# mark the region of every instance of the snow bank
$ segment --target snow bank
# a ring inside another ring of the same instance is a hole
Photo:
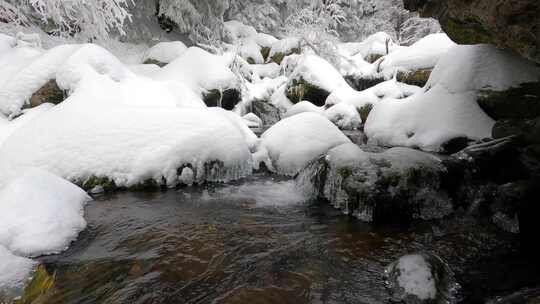
[[[422,69],[433,68],[441,57],[451,48],[457,44],[450,40],[446,34],[442,33],[431,34],[418,41],[409,47],[400,48],[400,49],[380,59],[380,63],[379,70],[387,77],[391,77],[397,71],[412,71]]]
[[[453,138],[460,137],[466,137],[472,139],[479,139],[490,137],[494,121],[483,112],[476,102],[477,91],[484,88],[490,88],[496,90],[501,90],[516,86],[523,82],[540,81],[540,69],[529,63],[493,46],[483,45],[474,46],[455,46],[438,62],[426,86],[428,92],[420,92],[408,98],[399,100],[387,99],[378,103],[372,111],[365,125],[366,134],[373,143],[394,146],[398,145],[418,147],[430,151],[438,151],[443,143]]]
[[[295,175],[312,160],[325,153],[332,148],[350,141],[338,128],[322,115],[314,113],[302,113],[280,121],[264,133],[261,137],[261,151],[266,150],[267,154],[264,160],[267,167],[271,170],[278,173],[286,175]],[[263,159],[259,153],[258,159]]]
[[[70,242],[74,240],[77,236],[86,226],[86,222],[83,217],[83,207],[90,199],[83,190],[68,182],[49,173],[39,170],[29,170],[20,177],[13,180],[6,186],[0,190],[0,244],[15,254],[25,256],[37,256],[45,254],[57,253],[66,249]]]
[[[9,291],[22,289],[29,278],[31,272],[36,263],[30,259],[14,255],[8,250],[4,246],[0,245],[0,291],[7,293],[12,293]]]
[[[159,62],[165,63],[169,63],[180,57],[187,49],[186,45],[180,41],[175,41],[171,42],[161,42],[155,45],[148,50],[144,56],[142,62],[146,62],[148,60],[155,60]]]

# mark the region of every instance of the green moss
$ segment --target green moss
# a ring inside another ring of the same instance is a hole
[[[92,176],[82,183],[81,187],[86,190],[90,190],[98,186],[99,186],[103,187],[106,192],[108,192],[113,191],[117,189],[117,186],[114,181],[110,179],[107,177],[102,177]]]
[[[338,175],[339,175],[344,179],[352,175],[352,169],[348,167],[342,167],[337,170]]]
[[[302,78],[298,79],[293,79],[287,88],[286,95],[289,100],[294,103],[297,103],[301,101],[308,101],[318,106],[323,106],[325,103],[327,98],[330,94],[329,92],[317,86],[307,82]]]
[[[360,110],[358,111],[363,123],[365,123],[366,122],[368,117],[370,113],[373,108],[373,106],[371,103],[367,103],[367,104],[360,108]]]
[[[450,37],[456,42],[460,44],[471,44],[490,43],[494,42],[493,36],[480,25],[480,23],[475,20],[471,19],[465,21],[465,23],[460,23],[452,19],[447,19],[442,25],[446,34]]]
[[[33,275],[32,279],[29,284],[25,287],[23,296],[14,303],[21,304],[40,303],[44,302],[48,292],[50,291],[54,284],[56,279],[56,274],[50,275],[46,270],[43,265],[38,266]]]

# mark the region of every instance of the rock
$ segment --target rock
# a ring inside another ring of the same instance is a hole
[[[531,127],[534,122],[530,120],[508,119],[504,119],[502,120],[498,120],[493,127],[492,136],[494,139],[498,139],[510,136],[523,136],[527,129]]]
[[[384,56],[385,55],[379,54],[368,54],[370,55],[366,56],[365,60],[369,63],[373,63],[380,59],[380,58]]]
[[[531,119],[540,116],[540,83],[526,83],[517,88],[513,88],[503,91],[481,90],[478,94],[477,101],[481,108],[491,117],[496,120],[503,119]]]
[[[269,47],[261,47],[261,54],[264,60],[264,62],[267,62],[270,54],[271,48]]]
[[[59,104],[64,100],[66,96],[64,92],[58,86],[55,80],[53,79],[49,81],[31,96],[30,101],[30,108],[36,107],[44,103],[48,103]]]
[[[433,17],[438,19],[445,33],[456,42],[460,44],[468,44],[491,43],[503,48],[510,49],[530,60],[540,62],[540,2],[536,0],[517,0],[513,1],[497,0],[403,0],[406,9],[420,12],[422,17]]]
[[[437,256],[429,253],[420,252],[402,256],[387,267],[384,274],[386,286],[390,293],[393,301],[409,304],[429,304],[433,303],[440,304],[455,303],[459,285],[455,282],[454,275],[447,263]]]
[[[204,94],[203,95],[203,100],[207,106],[212,107],[221,107],[227,110],[233,110],[237,104],[241,101],[241,92],[237,89],[232,88],[230,89],[226,89],[222,91],[217,89],[213,89]]]
[[[369,77],[365,78],[359,77],[352,75],[348,75],[344,77],[344,78],[349,85],[353,88],[358,91],[362,91],[372,87],[385,81],[384,77],[376,77],[378,78]]]
[[[154,64],[160,67],[163,67],[168,64],[154,59],[148,59],[144,61],[143,64]]]
[[[286,95],[289,100],[295,104],[302,101],[308,101],[312,103],[317,106],[324,106],[326,100],[331,93],[323,89],[304,80],[301,76],[299,79],[292,79],[288,86],[286,90]]]
[[[266,101],[260,100],[254,100],[251,104],[251,111],[262,120],[264,126],[274,125],[276,123],[281,120],[282,114],[278,108],[270,103]]]
[[[540,178],[540,143],[535,145],[530,145],[524,148],[519,156],[521,163],[531,177]]]
[[[466,137],[457,137],[449,140],[442,144],[440,153],[445,154],[453,154],[458,152],[464,149],[472,142],[474,142],[472,140]]]
[[[533,185],[530,181],[527,180],[512,182],[498,186],[496,193],[494,196],[493,204],[489,207],[492,214],[492,222],[501,229],[508,232],[515,233],[519,233],[519,226],[518,213],[521,208],[526,204]]]
[[[298,178],[300,183],[310,182],[320,196],[326,199],[336,208],[340,209],[347,214],[351,214],[364,221],[371,222],[407,222],[413,219],[430,219],[441,218],[452,213],[453,209],[452,203],[442,186],[442,182],[445,169],[438,158],[430,154],[407,148],[393,148],[381,153],[375,153],[365,152],[354,144],[345,144],[331,150],[328,154],[307,167]]]
[[[540,303],[540,288],[526,288],[528,289],[521,290],[510,295],[495,298],[486,302],[488,304],[535,304]]]
[[[420,70],[408,72],[398,71],[397,76],[397,80],[400,82],[421,87],[424,87],[428,80],[431,74],[432,70],[433,69],[420,69]]]

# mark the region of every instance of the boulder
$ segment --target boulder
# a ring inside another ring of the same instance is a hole
[[[224,90],[223,91],[216,89],[211,90],[203,94],[203,100],[207,106],[212,107],[221,107],[227,110],[233,110],[237,104],[241,101],[241,92],[237,89],[232,88]]]
[[[36,107],[44,103],[48,103],[59,104],[65,99],[66,95],[64,91],[59,88],[55,80],[53,78],[44,85],[37,91],[33,93],[30,99],[30,108]]]
[[[503,119],[531,119],[540,116],[540,82],[534,83],[526,83],[516,88],[512,88],[504,91],[482,90],[478,92],[477,102],[484,111],[492,118],[496,120]]]
[[[460,44],[492,43],[500,47],[510,49],[530,60],[540,62],[540,2],[536,0],[517,0],[513,1],[499,0],[417,0],[404,0],[405,9],[418,11],[422,17],[433,17],[438,19],[444,31],[456,42]]]
[[[344,78],[349,85],[353,88],[358,91],[362,91],[368,89],[386,81],[387,80],[383,77],[360,77],[353,75],[348,75],[344,77]]]
[[[380,153],[365,152],[354,144],[345,144],[331,150],[317,161],[310,164],[298,177],[302,183],[308,182],[312,184],[315,192],[330,202],[335,208],[339,208],[346,214],[351,214],[364,221],[371,222],[407,222],[413,219],[430,219],[441,218],[453,212],[453,206],[442,184],[445,169],[440,160],[433,155],[408,148],[393,148]]]
[[[251,111],[261,119],[263,123],[263,126],[269,126],[274,124],[281,120],[282,114],[278,107],[275,106],[267,101],[263,100],[253,100],[251,104]]]
[[[407,72],[399,71],[398,72],[396,76],[398,81],[404,83],[421,87],[424,87],[428,80],[431,74],[432,70],[433,69],[421,69],[419,70]]]

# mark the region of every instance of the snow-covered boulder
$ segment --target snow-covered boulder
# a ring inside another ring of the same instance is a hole
[[[144,55],[142,62],[146,64],[156,64],[159,66],[163,66],[173,61],[181,56],[187,49],[186,45],[180,41],[174,41],[170,42],[161,42],[148,49]]]
[[[360,128],[362,121],[359,113],[356,107],[350,104],[344,103],[339,103],[329,108],[324,111],[324,115],[337,126],[340,130],[356,130]]]
[[[414,219],[431,219],[444,217],[452,212],[453,208],[450,200],[442,186],[442,178],[445,171],[444,167],[439,159],[429,154],[408,148],[393,148],[380,153],[365,152],[356,145],[349,143],[337,147],[331,150],[317,161],[312,163],[302,172],[298,178],[304,184],[310,184],[314,187],[313,191],[331,202],[333,206],[364,221],[385,222],[404,222]]]
[[[268,169],[274,172],[286,175],[295,175],[312,160],[327,152],[329,149],[350,141],[341,131],[326,118],[320,114],[312,113],[302,113],[282,120],[273,126],[261,136],[261,147],[258,153],[254,157],[256,161],[264,161]]]
[[[488,88],[497,92],[529,82],[538,81],[540,73],[539,68],[511,54],[488,45],[479,45],[475,46],[455,46],[438,62],[426,86],[426,92],[420,92],[402,100],[386,99],[378,103],[372,111],[366,123],[365,129],[367,135],[371,141],[382,145],[419,147],[424,150],[433,151],[440,151],[442,145],[452,139],[460,137],[475,140],[491,137],[491,133],[494,122],[480,107],[477,102],[479,91]]]
[[[65,180],[44,171],[29,169],[23,175],[10,181],[6,186],[0,189],[0,244],[15,254],[29,257],[61,252],[69,245],[86,226],[86,222],[83,217],[84,205],[91,199],[83,190]]]
[[[238,115],[219,109],[195,108],[191,107],[177,108],[176,99],[165,91],[156,96],[162,86],[158,83],[136,77],[117,82],[108,77],[97,74],[91,77],[87,76],[67,100],[12,133],[0,148],[0,185],[9,177],[30,167],[43,168],[69,180],[83,185],[98,178],[112,182],[119,187],[128,187],[150,182],[154,185],[174,186],[179,183],[178,170],[185,166],[191,166],[195,174],[195,181],[225,181],[245,176],[251,172],[251,150],[254,146],[256,137],[245,125]]]
[[[382,73],[387,78],[391,78],[397,71],[408,72],[429,69],[435,67],[440,58],[446,54],[448,50],[456,45],[453,41],[452,41],[443,33],[431,34],[418,41],[409,47],[404,47],[399,49],[392,53],[381,58],[377,62],[373,63],[378,67],[378,71]]]
[[[309,101],[318,106],[324,105],[327,97],[335,90],[342,87],[347,87],[348,84],[338,71],[328,62],[319,56],[313,55],[304,55],[300,60],[294,71],[290,77],[287,88],[287,97],[291,102],[296,103],[305,100]]]
[[[156,80],[174,82],[187,85],[190,89],[204,99],[209,106],[214,106],[218,105],[220,100],[222,105],[226,105],[226,109],[232,109],[240,100],[239,84],[235,75],[229,67],[227,58],[215,55],[197,47],[190,47],[178,58],[161,69],[161,70],[155,77]]]
[[[295,104],[287,110],[283,116],[285,118],[293,116],[298,114],[303,113],[309,112],[322,114],[324,112],[324,108],[323,107],[319,107],[308,101],[302,101]]]
[[[392,300],[410,304],[447,303],[455,303],[459,286],[455,281],[453,272],[447,264],[440,257],[430,254],[421,252],[405,255],[389,265],[385,270],[386,285],[392,296]]]

